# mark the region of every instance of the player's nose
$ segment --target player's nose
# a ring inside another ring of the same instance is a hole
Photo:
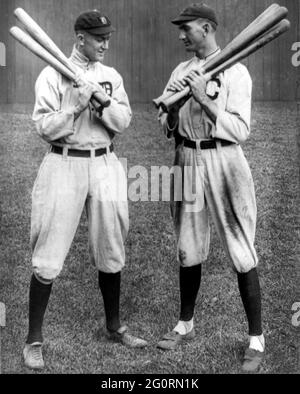
[[[179,36],[179,40],[184,40],[186,37],[186,35],[184,31],[180,31]]]
[[[105,50],[109,49],[109,40],[104,40],[102,43],[102,48]]]

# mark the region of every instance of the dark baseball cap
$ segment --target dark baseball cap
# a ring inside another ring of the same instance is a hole
[[[213,22],[217,25],[218,25],[218,23],[215,11],[204,3],[194,3],[189,6],[183,10],[177,18],[171,21],[174,25],[179,25],[183,23],[195,20],[199,18],[201,18],[209,20]]]
[[[97,9],[92,11],[88,11],[81,14],[77,19],[74,27],[75,31],[83,30],[93,35],[104,35],[113,32],[117,30],[112,26],[110,21],[107,16],[102,15]]]

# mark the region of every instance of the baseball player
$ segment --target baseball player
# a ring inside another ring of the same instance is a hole
[[[76,86],[50,67],[45,68],[36,81],[36,101],[33,116],[39,135],[50,144],[50,150],[42,162],[33,188],[32,200],[31,235],[33,273],[30,286],[29,307],[29,330],[24,351],[25,366],[35,369],[42,369],[44,365],[42,353],[42,325],[53,282],[60,273],[80,220],[83,209],[87,212],[89,232],[90,253],[99,273],[99,286],[102,293],[106,318],[107,335],[109,339],[120,342],[130,347],[145,347],[147,342],[130,334],[126,326],[120,324],[119,308],[121,272],[125,262],[124,242],[128,231],[128,211],[126,191],[126,177],[122,166],[113,152],[112,140],[116,134],[120,134],[129,126],[132,115],[127,95],[124,89],[122,78],[116,70],[102,64],[106,50],[109,48],[109,40],[114,29],[109,19],[95,9],[81,14],[75,22],[76,41],[70,60],[77,68],[78,72]],[[90,102],[92,94],[103,89],[111,96],[111,105],[103,110]]]
[[[195,335],[193,320],[195,304],[201,280],[201,265],[208,257],[210,237],[209,210],[218,233],[219,237],[237,275],[238,284],[249,325],[249,346],[246,350],[243,365],[244,371],[255,371],[260,364],[264,353],[264,340],[261,321],[261,301],[259,280],[256,268],[258,261],[254,245],[256,221],[256,204],[254,186],[250,170],[240,144],[246,141],[250,132],[251,97],[252,83],[250,76],[245,66],[241,64],[234,65],[207,84],[200,71],[202,65],[220,52],[215,36],[218,23],[215,11],[204,4],[193,4],[185,9],[172,23],[178,26],[180,31],[180,38],[188,52],[192,52],[196,55],[189,60],[180,64],[173,72],[165,91],[180,91],[189,84],[193,97],[183,99],[167,113],[160,111],[159,118],[164,131],[168,137],[174,136],[176,141],[175,165],[182,168],[183,185],[178,186],[174,178],[172,186],[176,194],[176,188],[188,189],[196,186],[196,197],[193,202],[187,195],[180,201],[172,201],[171,208],[177,239],[177,257],[180,264],[180,289],[181,305],[179,321],[173,330],[164,336],[158,344],[159,348],[166,350],[174,349],[183,340],[192,339]],[[191,173],[183,170],[192,167]]]

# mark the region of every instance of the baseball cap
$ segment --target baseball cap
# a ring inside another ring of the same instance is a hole
[[[213,22],[217,25],[218,25],[218,23],[215,11],[204,3],[194,3],[189,6],[182,11],[178,17],[171,21],[173,24],[178,25],[182,24],[182,23],[191,21],[195,20],[199,18],[207,19]]]
[[[88,11],[81,14],[77,19],[74,26],[75,31],[83,30],[93,35],[104,35],[116,31],[116,29],[112,26],[110,21],[107,16],[102,15],[97,9],[92,11]]]

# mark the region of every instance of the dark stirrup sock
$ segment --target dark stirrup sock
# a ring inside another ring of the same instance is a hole
[[[109,331],[117,331],[121,326],[120,322],[119,313],[120,293],[121,277],[121,272],[115,273],[106,273],[99,271],[98,278],[99,287],[101,291],[103,298],[105,312],[106,318],[106,326]]]
[[[179,280],[180,284],[180,295],[181,303],[180,320],[184,321],[188,321],[192,319],[194,315],[195,304],[201,281],[201,273],[202,265],[201,264],[191,267],[184,267],[180,266]]]
[[[262,334],[261,308],[261,300],[260,287],[258,275],[256,267],[247,273],[237,273],[238,280],[238,284],[241,297],[244,307],[248,321],[249,329],[249,336],[258,336]]]
[[[29,329],[28,336],[26,342],[27,344],[31,344],[35,342],[43,342],[42,329],[43,321],[45,313],[48,303],[51,292],[52,287],[52,283],[48,284],[44,284],[37,280],[34,273],[31,278],[29,296]]]

